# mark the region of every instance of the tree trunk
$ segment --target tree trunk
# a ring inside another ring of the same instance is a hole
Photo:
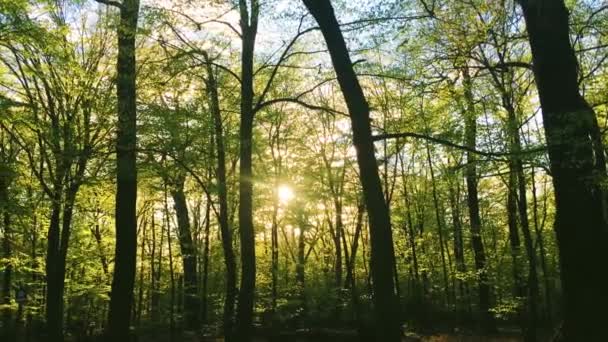
[[[226,270],[226,295],[224,303],[223,329],[226,335],[232,335],[236,292],[236,262],[232,242],[232,234],[229,223],[229,215],[227,187],[226,165],[226,161],[222,118],[219,100],[218,87],[214,72],[208,56],[205,54],[207,74],[207,93],[210,107],[212,112],[214,123],[217,158],[217,170],[216,175],[218,182],[219,218],[218,218],[222,240],[222,245]],[[208,232],[206,231],[205,238],[207,242],[205,245],[208,249]]]
[[[570,42],[568,10],[562,0],[546,1],[518,0],[523,10],[533,59],[533,68],[540,100],[554,188],[556,210],[554,227],[556,232],[560,258],[561,277],[563,292],[563,311],[562,340],[567,341],[599,341],[606,337],[605,327],[608,320],[604,310],[608,305],[608,279],[602,271],[608,258],[608,228],[605,215],[605,196],[600,185],[605,179],[605,164],[594,162],[604,160],[601,140],[596,138],[595,115],[593,110],[579,93],[577,60]]]
[[[174,265],[173,260],[171,232],[171,228],[168,205],[167,186],[165,182],[164,199],[164,222],[163,226],[166,230],[169,263],[170,283],[170,290],[169,313],[169,340],[172,342],[176,327],[175,322],[175,295],[176,293]]]
[[[197,281],[198,277],[197,272],[197,253],[193,242],[191,230],[188,209],[184,189],[184,182],[181,178],[174,187],[172,194],[177,220],[179,236],[179,242],[181,253],[183,267],[184,285],[184,317],[185,329],[190,330],[194,330],[198,329],[199,325],[200,301]]]
[[[548,272],[546,262],[546,255],[544,243],[544,239],[542,233],[542,228],[539,222],[538,213],[538,201],[537,197],[535,173],[534,167],[532,167],[531,173],[533,204],[533,214],[534,228],[536,237],[536,241],[539,248],[540,265],[543,276],[545,299],[544,297],[545,303],[546,318],[549,323],[552,323],[553,310],[552,307],[552,290],[551,281]]]
[[[240,135],[239,214],[239,226],[241,254],[241,281],[238,299],[235,336],[238,341],[247,342],[252,338],[253,308],[255,289],[256,268],[255,251],[255,240],[253,222],[252,146],[253,124],[254,117],[253,102],[254,91],[253,86],[253,60],[259,8],[258,0],[251,0],[251,14],[250,16],[246,0],[240,0],[239,5],[241,14],[242,44],[241,77],[241,102]]]
[[[443,221],[436,187],[436,183],[433,165],[431,157],[429,145],[426,143],[427,160],[429,168],[431,179],[432,193],[435,212],[436,223],[437,225],[441,256],[442,266],[443,279],[444,283],[444,292],[446,304],[449,306],[450,300],[450,291],[447,267],[446,262],[445,250],[444,246],[443,225]]]
[[[140,257],[143,262],[140,262],[139,275],[138,294],[138,298],[136,316],[136,322],[137,326],[141,326],[141,320],[143,309],[144,300],[143,302],[144,290],[144,264],[143,260],[145,260],[145,248],[147,228],[147,219],[148,218],[144,217],[141,227],[142,231],[142,237],[140,247]]]
[[[403,229],[409,243],[412,256],[413,277],[414,275],[413,286],[415,295],[418,296],[420,287],[420,275],[414,228],[412,213],[412,209],[410,204],[408,186],[405,167],[403,157],[404,156],[400,155],[400,162],[401,166],[403,190],[404,208],[406,212],[406,224],[404,224]]]
[[[346,266],[347,274],[344,283],[344,288],[348,289],[355,290],[354,286],[355,282],[355,264],[359,241],[360,236],[363,225],[363,219],[365,208],[363,202],[360,202],[357,207],[357,210],[354,235],[349,258],[347,259],[349,260]],[[346,238],[344,238],[344,245],[345,251],[347,245]]]
[[[211,208],[211,203],[207,201],[205,212],[206,217],[205,221],[204,236],[203,264],[202,275],[202,308],[203,322],[207,324],[208,314],[208,290],[209,268],[210,242]],[[226,326],[226,319],[228,319],[230,325],[232,321],[232,315],[226,317],[227,313],[226,312],[230,308],[226,307],[224,309],[224,331],[231,331]],[[232,306],[230,309],[234,308],[234,298],[232,298]],[[225,299],[225,304],[227,304],[228,298]],[[233,296],[236,289],[233,289]],[[231,294],[227,293],[227,297]]]
[[[521,271],[520,261],[521,247],[517,221],[518,214],[517,201],[517,178],[515,164],[512,159],[509,163],[509,177],[507,185],[507,214],[508,224],[509,240],[511,252],[513,277],[514,285],[513,292],[516,297],[524,297],[524,286]]]
[[[517,196],[517,205],[519,221],[522,231],[529,267],[527,293],[527,313],[525,329],[525,339],[528,341],[536,341],[537,319],[537,310],[539,291],[536,256],[529,224],[526,188],[526,180],[521,157],[521,139],[519,133],[519,125],[514,107],[509,99],[505,99],[506,107],[508,114],[508,131],[511,144],[510,149],[514,156],[510,162],[513,174],[509,177],[515,177],[513,186],[517,185],[514,190]]]
[[[135,280],[137,245],[137,222],[136,213],[137,191],[136,146],[136,85],[135,44],[139,7],[139,0],[123,0],[120,10],[120,23],[117,31],[118,39],[117,78],[118,123],[116,139],[116,181],[117,185],[116,196],[115,219],[116,232],[115,263],[110,300],[108,322],[108,338],[115,341],[129,341],[130,314],[134,296],[133,292]]]
[[[11,301],[12,273],[12,264],[10,260],[12,257],[12,245],[11,243],[12,235],[10,215],[8,188],[9,176],[8,171],[3,164],[0,168],[0,213],[2,218],[3,234],[3,257],[9,262],[5,265],[3,273],[3,281],[1,298],[3,304],[7,305],[2,311],[4,332],[9,332],[11,325],[11,311],[8,305]]]
[[[342,202],[340,198],[338,198],[338,194],[334,194],[335,220],[334,236],[333,237],[334,241],[335,253],[334,271],[335,281],[334,285],[337,292],[340,289],[342,284],[342,254],[341,241],[343,233],[342,206]],[[343,186],[339,185],[340,189]]]
[[[463,308],[466,284],[460,277],[466,273],[466,265],[464,255],[463,233],[462,228],[460,205],[460,175],[458,172],[455,176],[450,176],[450,184],[449,191],[451,212],[453,229],[453,239],[454,257],[456,264],[458,290],[460,299],[457,298],[456,307],[458,312]],[[454,177],[456,181],[456,185],[454,185]]]
[[[46,314],[48,336],[54,341],[63,341],[64,293],[67,251],[69,243],[70,231],[74,205],[77,188],[67,190],[66,196],[56,195],[53,201],[50,225],[47,237],[48,241],[46,265],[47,289]],[[62,186],[56,186],[56,188],[62,188]]]
[[[360,178],[370,223],[371,257],[371,270],[373,281],[376,336],[376,340],[387,341],[400,341],[401,333],[398,305],[395,294],[394,271],[394,254],[390,219],[387,206],[382,189],[374,149],[370,124],[369,107],[354,71],[350,57],[339,25],[329,0],[304,0],[304,3],[319,25],[325,39],[340,86],[349,110],[353,132],[353,141],[357,151],[357,160],[360,172]]]
[[[278,234],[278,224],[277,220],[278,212],[278,200],[275,194],[273,202],[273,213],[271,229],[271,309],[273,314],[275,313],[277,304],[278,289],[277,288],[278,281],[279,263],[279,257]],[[276,183],[275,186],[276,189]]]
[[[162,260],[162,249],[163,235],[161,230],[158,254],[158,260],[156,260],[156,248],[157,244],[156,239],[156,229],[154,212],[153,210],[151,221],[152,245],[152,249],[150,257],[151,277],[151,285],[150,308],[152,322],[157,323],[160,319],[160,288]]]
[[[478,276],[479,305],[482,316],[482,328],[487,331],[495,331],[495,323],[490,308],[490,289],[486,267],[486,257],[481,232],[482,228],[479,207],[477,176],[476,158],[475,154],[471,152],[467,152],[467,165],[465,171],[467,190],[467,202],[469,211],[471,235],[471,239],[474,255],[475,266]],[[465,143],[468,148],[472,149],[476,149],[476,133],[477,127],[472,88],[472,81],[467,68],[463,68],[464,84],[464,96],[467,107],[464,114],[465,118]]]

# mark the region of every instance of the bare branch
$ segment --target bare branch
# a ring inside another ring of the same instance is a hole
[[[96,2],[110,6],[118,8],[122,10],[124,9],[124,5],[121,3],[117,1],[109,0],[95,0]]]
[[[523,151],[516,153],[490,152],[486,151],[482,151],[462,145],[443,139],[413,132],[402,132],[400,133],[391,133],[372,136],[373,141],[378,141],[390,139],[407,138],[413,138],[422,139],[442,145],[451,147],[469,152],[488,157],[506,157],[525,154],[533,154],[545,151],[546,149],[544,146]]]

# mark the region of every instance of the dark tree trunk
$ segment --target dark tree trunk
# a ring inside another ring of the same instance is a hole
[[[68,190],[66,196],[56,195],[53,200],[50,224],[47,236],[48,242],[47,248],[46,269],[47,296],[46,307],[47,330],[49,337],[55,341],[63,341],[63,335],[64,301],[63,296],[65,283],[66,261],[67,253],[69,242],[71,222],[73,214],[73,207],[77,190],[77,187]],[[62,186],[56,186],[56,188],[62,188]]]
[[[544,243],[544,239],[542,233],[542,228],[538,216],[538,201],[536,193],[536,184],[534,167],[532,167],[531,176],[533,203],[533,214],[534,228],[536,237],[536,241],[539,248],[540,265],[543,276],[545,299],[545,317],[549,323],[551,323],[553,314],[552,304],[552,290],[551,281],[548,272],[546,262],[546,255]]]
[[[173,198],[175,211],[177,218],[178,230],[179,234],[178,239],[180,247],[183,267],[184,285],[184,317],[185,329],[190,330],[194,330],[198,329],[199,325],[200,301],[197,281],[198,277],[197,272],[197,255],[193,241],[190,226],[189,214],[184,189],[184,184],[183,179],[179,179],[171,194]]]
[[[271,231],[271,309],[274,315],[276,310],[277,302],[278,291],[277,286],[278,282],[279,262],[278,230],[278,224],[277,220],[278,212],[278,199],[276,195],[273,201],[273,213]]]
[[[521,139],[519,133],[519,125],[516,114],[515,109],[510,101],[504,101],[507,103],[509,136],[511,141],[511,151],[514,155],[511,162],[517,187],[515,191],[517,195],[517,205],[519,221],[524,239],[524,244],[529,265],[527,295],[527,314],[525,328],[525,337],[527,341],[536,341],[536,337],[538,309],[537,309],[539,293],[537,266],[535,249],[533,243],[528,216],[528,209],[526,189],[526,179],[521,158]]]
[[[465,170],[465,174],[467,189],[467,202],[469,211],[471,235],[471,241],[474,253],[475,268],[478,274],[479,307],[482,315],[482,328],[487,331],[495,331],[495,324],[492,313],[490,311],[490,287],[486,267],[486,257],[481,232],[482,227],[481,222],[479,206],[477,176],[477,165],[475,154],[471,152],[467,152],[467,165]],[[477,127],[472,88],[472,82],[467,69],[463,68],[464,84],[464,95],[466,104],[465,121],[465,145],[471,149],[476,149],[476,133]]]
[[[12,245],[11,243],[12,233],[9,206],[8,184],[9,172],[3,164],[0,168],[0,214],[2,218],[3,236],[3,251],[2,255],[7,261],[12,257]],[[11,300],[12,274],[12,264],[8,262],[4,268],[3,275],[3,281],[1,297],[3,304],[7,305],[2,313],[3,318],[3,331],[8,332],[11,326],[11,311],[8,305]]]
[[[141,326],[141,320],[143,309],[144,300],[143,302],[144,290],[144,264],[143,260],[145,260],[145,248],[147,228],[147,217],[143,217],[141,226],[142,236],[140,246],[140,257],[142,261],[140,264],[139,273],[138,296],[136,316],[136,322],[137,326]]]
[[[357,159],[360,172],[360,178],[370,223],[371,257],[371,271],[373,280],[376,338],[380,341],[400,341],[401,335],[398,302],[395,294],[394,271],[394,254],[390,219],[388,209],[381,185],[375,154],[370,124],[369,107],[354,71],[350,57],[339,25],[329,0],[304,0],[304,3],[319,25],[325,39],[340,86],[349,110],[353,132],[353,139],[357,152]]]
[[[453,235],[454,243],[453,241],[454,256],[457,274],[462,276],[466,271],[466,264],[464,256],[463,231],[462,228],[460,204],[460,173],[457,172],[455,176],[450,175],[450,185],[449,190],[451,213],[453,229]],[[457,297],[457,311],[461,311],[464,306],[465,289],[466,285],[459,275],[457,278],[459,297]],[[454,184],[454,180],[456,180],[456,184]]]
[[[431,179],[432,194],[435,212],[436,223],[437,225],[441,256],[442,266],[442,270],[444,285],[444,292],[446,303],[449,307],[450,299],[450,291],[447,267],[446,262],[445,250],[444,245],[444,238],[443,219],[441,214],[442,210],[440,207],[438,195],[436,187],[436,182],[435,175],[429,146],[427,143],[426,147],[427,157]]]
[[[96,223],[94,228],[91,228],[91,232],[96,242],[97,247],[99,255],[100,261],[104,275],[107,275],[109,271],[108,266],[108,262],[105,254],[102,248],[102,238],[99,223]]]
[[[156,239],[156,227],[154,213],[153,211],[151,221],[152,249],[150,257],[151,279],[150,313],[152,322],[157,323],[160,319],[160,283],[161,279],[162,257],[162,249],[163,235],[161,230],[158,254],[158,260],[156,260],[156,255],[157,251],[156,248],[157,244]]]
[[[63,341],[63,314],[62,310],[63,294],[59,290],[57,283],[57,275],[56,266],[58,262],[58,258],[60,239],[59,240],[61,219],[61,201],[64,199],[58,192],[52,200],[51,208],[51,214],[47,236],[46,274],[46,303],[45,311],[48,337],[59,342]]]
[[[600,162],[605,160],[595,125],[595,113],[579,93],[577,74],[578,70],[577,60],[570,42],[568,10],[562,0],[545,1],[519,0],[523,11],[533,58],[533,68],[541,105],[553,181],[556,206],[555,228],[559,250],[563,299],[563,311],[562,340],[567,341],[597,341],[605,339],[608,320],[605,310],[608,305],[608,278],[602,271],[608,258],[608,228],[605,215],[604,194],[600,184],[605,179],[605,166]]]
[[[206,215],[204,233],[203,267],[202,272],[202,310],[203,322],[207,324],[208,314],[208,292],[209,266],[210,242],[211,208],[211,202],[207,201],[205,215]],[[231,331],[226,326],[226,319],[228,320],[228,324],[232,324],[232,315],[226,317],[226,311],[230,309],[234,310],[234,298],[232,298],[232,308],[226,307],[224,309],[224,328],[225,332]],[[225,299],[225,304],[227,304],[228,298]],[[233,289],[233,296],[236,289]],[[228,296],[229,292],[225,295]]]
[[[232,244],[232,234],[229,223],[226,166],[226,161],[222,118],[219,100],[218,87],[213,70],[207,55],[205,55],[207,66],[207,93],[211,110],[213,115],[217,158],[218,197],[219,201],[219,223],[226,270],[226,295],[224,303],[224,307],[223,328],[226,335],[231,335],[233,329],[234,311],[236,295],[236,261]],[[208,232],[206,232],[205,238],[208,242]],[[208,248],[207,243],[205,248]]]
[[[403,225],[404,234],[407,236],[407,240],[410,246],[412,258],[413,278],[413,286],[415,295],[419,295],[420,283],[420,275],[419,266],[413,220],[412,215],[412,208],[410,204],[408,186],[405,165],[403,156],[399,155],[401,167],[403,190],[404,208],[406,212],[406,224]]]
[[[241,98],[240,139],[239,210],[239,226],[241,257],[241,277],[236,320],[236,340],[244,342],[250,341],[252,336],[253,311],[256,271],[255,248],[255,240],[253,222],[252,146],[253,124],[254,119],[253,100],[254,93],[253,84],[253,61],[259,6],[257,0],[251,0],[251,10],[248,9],[247,0],[239,0],[241,16],[242,43],[241,78]]]
[[[517,197],[517,177],[514,162],[510,160],[509,165],[509,177],[507,185],[507,215],[508,223],[509,241],[511,252],[514,287],[514,291],[513,292],[516,297],[523,297],[524,293],[523,282],[520,263],[521,245],[518,227],[517,216],[518,218]]]
[[[171,228],[171,220],[169,215],[168,200],[167,188],[167,184],[165,182],[164,189],[164,201],[163,230],[166,229],[167,244],[169,264],[170,286],[169,315],[169,340],[172,342],[176,328],[175,319],[175,308],[176,286],[173,257],[172,247]],[[165,233],[162,230],[161,233]]]
[[[334,241],[335,253],[334,272],[335,280],[335,287],[338,292],[341,287],[342,283],[342,254],[341,241],[343,233],[342,206],[342,202],[340,198],[338,198],[338,194],[334,194],[335,218],[334,236],[333,237]]]
[[[365,210],[364,203],[360,202],[357,207],[357,212],[355,224],[355,230],[348,263],[346,267],[347,272],[344,284],[344,288],[355,290],[354,286],[355,282],[355,265],[356,257],[358,249],[359,241],[360,236],[363,225],[363,218]],[[344,245],[346,250],[346,238],[344,238]]]
[[[133,293],[135,280],[137,245],[137,222],[136,213],[137,191],[136,146],[136,81],[135,40],[139,9],[139,0],[123,0],[120,10],[120,23],[117,31],[118,39],[117,78],[118,123],[116,139],[116,181],[117,185],[116,196],[115,219],[116,234],[115,261],[108,320],[108,338],[115,341],[129,341],[130,315],[134,297]]]

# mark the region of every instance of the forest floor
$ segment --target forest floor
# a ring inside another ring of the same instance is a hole
[[[518,342],[523,341],[523,338],[512,336],[499,336],[468,335],[446,334],[436,334],[432,335],[425,335],[405,336],[402,341],[405,342]],[[253,342],[271,342],[278,341],[301,342],[307,342],[330,341],[339,342],[337,341],[349,342],[362,341],[358,338],[348,339],[342,339],[328,338],[327,340],[314,338],[300,337],[301,338],[296,337],[295,339],[284,339],[254,338]],[[208,339],[200,340],[200,342],[224,342],[224,338]]]
[[[463,333],[437,333],[429,334],[405,333],[402,341],[405,342],[515,342],[524,341],[519,332],[504,332],[493,335],[486,335]],[[257,337],[253,339],[253,342],[329,342],[358,342],[362,341],[354,331],[339,331],[341,332],[309,333],[300,333],[296,332],[283,334],[271,337]],[[195,338],[179,340],[185,342],[224,342],[223,338],[215,338],[209,337],[207,338]],[[161,342],[161,340],[150,340],[150,342]],[[139,341],[148,341],[148,340],[140,338]]]

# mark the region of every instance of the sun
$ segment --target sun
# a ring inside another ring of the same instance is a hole
[[[280,185],[277,190],[278,197],[280,202],[284,204],[285,204],[291,200],[295,197],[295,195],[292,189],[288,186],[284,185]]]

